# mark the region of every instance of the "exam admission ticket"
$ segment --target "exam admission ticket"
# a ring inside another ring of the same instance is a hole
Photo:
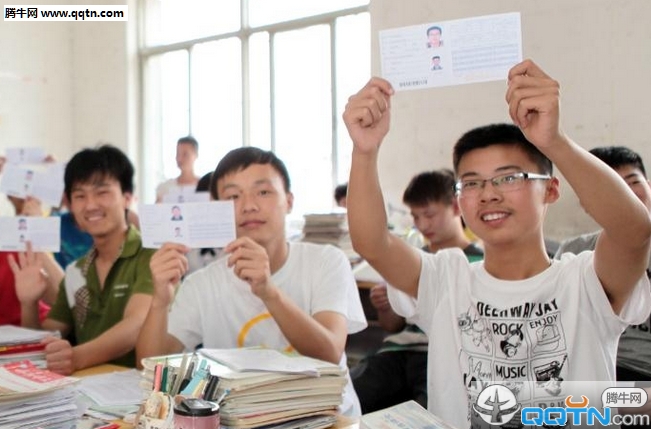
[[[29,197],[33,197],[39,200],[44,204],[55,207],[60,207],[64,189],[64,181],[65,163],[42,163],[40,164],[8,164],[4,167],[2,176],[0,182],[0,192],[5,193],[7,195],[22,199]]]
[[[139,214],[143,245],[147,248],[159,248],[166,242],[180,243],[192,248],[222,248],[236,238],[234,205],[232,201],[211,201],[208,202],[148,204],[139,205]]]
[[[5,154],[8,164],[35,164],[43,162],[46,158],[46,154],[43,148],[39,147],[10,147],[12,148],[7,148]]]
[[[31,241],[33,251],[59,252],[60,248],[60,218],[56,216],[52,217],[29,217],[19,216],[17,217],[0,217],[0,251],[26,251],[26,242]]]
[[[507,79],[509,69],[522,60],[522,43],[520,19],[520,12],[515,12],[445,21],[437,21],[413,26],[383,30],[379,34],[382,76],[390,82],[395,90],[404,90],[456,85],[460,84]],[[434,45],[428,37],[428,30],[438,33],[438,39]]]

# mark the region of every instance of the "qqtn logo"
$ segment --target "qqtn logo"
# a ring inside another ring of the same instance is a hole
[[[505,386],[497,384],[492,384],[483,389],[472,406],[473,410],[487,423],[498,426],[504,425],[512,420],[519,411],[522,425],[531,425],[535,426],[556,425],[564,426],[569,423],[573,425],[586,425],[591,426],[596,424],[609,425],[629,425],[638,424],[649,425],[649,415],[623,415],[615,414],[612,407],[640,407],[647,402],[648,396],[644,389],[631,387],[616,387],[606,389],[602,394],[603,409],[589,405],[589,398],[581,394],[581,400],[575,400],[573,396],[567,396],[564,401],[566,407],[522,407],[513,392]]]

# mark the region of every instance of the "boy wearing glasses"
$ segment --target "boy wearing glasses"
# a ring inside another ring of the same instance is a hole
[[[521,407],[565,406],[564,401],[573,385],[563,381],[614,381],[617,340],[628,323],[641,323],[651,310],[651,296],[645,272],[651,234],[651,220],[644,206],[614,171],[570,140],[559,127],[559,85],[529,59],[511,68],[506,98],[514,125],[494,125],[470,130],[454,146],[453,163],[458,179],[455,189],[462,216],[471,230],[484,242],[484,262],[470,263],[459,249],[444,249],[432,255],[415,249],[387,232],[384,204],[378,178],[377,159],[380,145],[389,130],[392,89],[387,81],[375,77],[349,101],[343,117],[354,144],[348,199],[349,226],[354,247],[392,286],[417,298],[418,323],[431,337],[428,353],[428,409],[457,427],[478,427],[489,424],[519,423]],[[552,160],[581,199],[584,209],[604,228],[594,252],[566,256],[552,263],[545,251],[542,226],[547,207],[559,198],[559,180],[552,176]],[[516,399],[497,395],[496,383],[505,384]],[[596,396],[589,405],[599,407]]]

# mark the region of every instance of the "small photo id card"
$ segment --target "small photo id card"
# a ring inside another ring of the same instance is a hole
[[[17,217],[0,217],[0,246],[0,251],[25,251],[27,241],[31,242],[33,251],[38,252],[60,252],[60,219],[58,216],[52,217],[31,217],[19,216]]]
[[[145,204],[139,205],[139,214],[143,245],[147,248],[159,248],[166,242],[180,243],[192,248],[221,248],[225,246],[236,238],[234,206],[233,201],[211,201],[207,202],[179,203]]]
[[[383,30],[379,32],[382,76],[391,83],[395,91],[456,85],[469,83],[501,80],[506,81],[509,69],[516,64],[522,61],[522,41],[520,13],[515,12],[444,21],[437,21],[413,26]]]

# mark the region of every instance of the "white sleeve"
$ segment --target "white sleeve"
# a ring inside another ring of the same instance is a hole
[[[321,311],[333,311],[341,313],[347,320],[348,333],[356,333],[366,328],[367,323],[350,263],[342,251],[332,246],[323,246],[320,261],[316,262],[318,272],[311,273],[314,279],[313,301],[311,305],[312,314]]]
[[[169,312],[168,319],[168,333],[172,335],[182,343],[187,351],[194,350],[197,346],[203,342],[203,337],[201,315],[200,308],[202,308],[200,296],[198,292],[197,286],[201,281],[196,274],[193,276],[189,276],[179,287]],[[195,279],[197,280],[197,285],[193,284]]]
[[[387,283],[387,294],[391,307],[395,313],[406,318],[414,317],[417,309],[417,302],[415,298],[398,289]]]

